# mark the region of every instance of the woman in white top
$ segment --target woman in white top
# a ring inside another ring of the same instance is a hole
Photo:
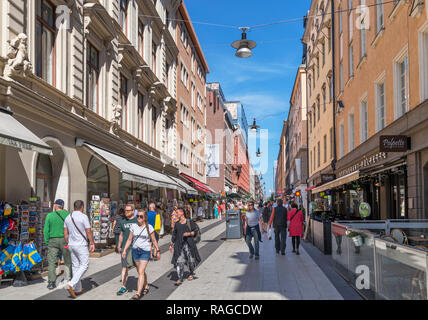
[[[160,260],[160,250],[154,234],[154,230],[152,226],[148,224],[148,218],[146,212],[140,210],[137,215],[137,224],[132,224],[130,228],[130,233],[122,254],[123,259],[126,259],[126,253],[129,247],[132,245],[132,256],[136,266],[139,275],[138,282],[138,289],[136,294],[132,298],[134,301],[149,293],[149,287],[145,270],[150,259],[151,249],[151,241],[154,245],[157,252],[157,260]]]

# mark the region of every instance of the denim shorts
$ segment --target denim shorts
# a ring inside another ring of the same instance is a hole
[[[143,260],[148,261],[150,260],[150,251],[146,251],[142,249],[138,248],[134,249],[133,247],[132,252],[132,256],[134,260],[135,261],[139,261]]]

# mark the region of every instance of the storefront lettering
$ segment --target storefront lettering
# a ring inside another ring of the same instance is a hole
[[[0,138],[0,144],[2,144],[14,147],[28,150],[32,151],[33,149],[32,145],[27,143],[25,143],[15,140],[7,138]]]
[[[380,151],[395,152],[403,152],[407,151],[407,136],[380,136]]]
[[[385,152],[381,152],[376,154],[369,157],[364,157],[361,161],[350,167],[346,169],[339,172],[338,176],[341,177],[347,175],[360,169],[375,164],[380,161],[387,158],[387,153]]]

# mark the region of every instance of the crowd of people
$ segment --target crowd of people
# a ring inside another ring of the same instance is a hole
[[[245,240],[249,249],[249,258],[251,259],[255,256],[256,261],[260,258],[259,249],[259,244],[262,240],[262,234],[266,234],[270,241],[272,230],[274,234],[276,254],[285,255],[287,232],[292,239],[293,254],[299,255],[300,240],[303,235],[304,227],[304,215],[302,211],[294,201],[288,201],[285,205],[282,199],[279,199],[275,202],[265,202],[263,205],[259,204],[259,210],[255,208],[255,202],[248,202],[248,209],[245,214],[244,221],[244,232]]]

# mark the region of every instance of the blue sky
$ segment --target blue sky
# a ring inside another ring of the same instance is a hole
[[[220,82],[227,100],[239,100],[243,102],[249,123],[255,116],[261,128],[269,130],[269,170],[264,176],[267,192],[273,187],[273,163],[277,158],[283,121],[288,115],[290,95],[298,67],[301,63],[302,53],[303,20],[253,29],[249,32],[247,38],[257,42],[257,46],[253,51],[253,57],[246,59],[241,59],[234,56],[235,52],[231,45],[233,41],[240,39],[240,31],[230,28],[201,24],[196,22],[219,24],[233,26],[251,26],[302,17],[306,14],[310,6],[310,0],[271,0],[267,1],[221,0],[212,1],[200,0],[184,0],[210,68],[210,73],[207,77],[207,82]]]

